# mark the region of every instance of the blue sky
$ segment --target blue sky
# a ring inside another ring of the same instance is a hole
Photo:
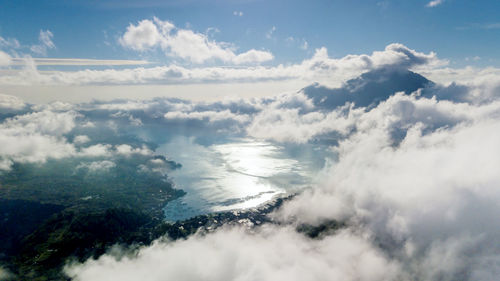
[[[129,0],[89,1],[71,1],[54,0],[50,1],[0,1],[0,92],[35,102],[62,99],[78,100],[96,98],[149,98],[157,95],[186,98],[223,97],[227,95],[239,97],[265,96],[298,90],[315,82],[331,87],[337,87],[347,80],[378,67],[399,63],[437,83],[448,84],[454,81],[468,81],[481,74],[500,73],[500,22],[498,1],[433,0],[324,1],[246,0],[133,1]],[[415,64],[414,57],[421,60]]]
[[[330,56],[339,57],[349,54],[367,53],[382,48],[391,43],[398,42],[423,52],[435,51],[440,57],[449,59],[452,64],[499,65],[500,1],[473,1],[447,0],[434,7],[427,7],[428,1],[242,1],[219,1],[22,1],[3,1],[0,10],[0,36],[7,38],[17,38],[21,44],[35,43],[40,29],[49,30],[54,34],[53,40],[57,48],[49,51],[47,56],[66,58],[129,59],[145,58],[159,62],[169,62],[161,52],[139,53],[125,49],[118,44],[118,38],[129,24],[155,17],[172,22],[179,27],[189,28],[198,32],[205,32],[210,28],[215,28],[219,31],[211,33],[215,40],[233,43],[241,50],[262,49],[271,51],[275,56],[273,63],[297,62],[311,55],[314,49],[324,46],[328,48]],[[464,60],[477,56],[482,59],[473,62]],[[309,49],[300,49],[306,40]],[[274,26],[275,30],[270,36],[266,36]]]

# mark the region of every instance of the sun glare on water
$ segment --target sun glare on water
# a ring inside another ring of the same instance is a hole
[[[208,146],[203,146],[184,139],[165,144],[159,150],[183,164],[182,168],[171,173],[170,178],[177,187],[186,191],[186,195],[169,203],[165,208],[165,214],[167,219],[172,221],[210,212],[252,208],[260,205],[270,200],[275,196],[303,188],[303,183],[307,181],[307,173],[298,160],[287,157],[279,147],[267,142],[257,142],[253,140],[245,139],[233,142]],[[183,143],[185,149],[179,150],[179,143]],[[297,177],[304,180],[297,182]]]

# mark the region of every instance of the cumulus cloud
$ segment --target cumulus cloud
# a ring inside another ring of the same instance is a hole
[[[472,103],[478,104],[491,102],[497,99],[500,93],[500,69],[492,67],[480,68],[469,66],[461,69],[444,68],[429,70],[422,70],[421,73],[427,77],[440,83],[447,86],[444,90],[450,90],[457,95],[461,95],[460,91],[467,91],[467,95],[463,97],[463,100]]]
[[[11,64],[12,59],[7,53],[0,51],[0,66],[5,66]]]
[[[67,142],[63,135],[67,133],[73,129],[75,125],[75,118],[79,115],[73,111],[58,113],[47,111],[41,111],[17,116],[7,119],[2,123],[0,123],[0,157],[3,161],[3,166],[4,170],[9,168],[12,161],[25,162],[44,162],[49,158],[61,158],[66,157],[75,153],[75,149],[73,145]]]
[[[352,280],[492,280],[500,273],[498,237],[500,226],[495,216],[500,212],[499,172],[500,166],[500,101],[477,84],[477,88],[467,88],[470,92],[490,97],[479,103],[464,101],[452,95],[442,98],[442,87],[432,87],[411,93],[389,93],[380,102],[364,107],[356,107],[349,101],[343,105],[319,108],[313,99],[303,92],[270,98],[251,104],[252,110],[230,110],[227,104],[209,104],[197,105],[181,103],[177,109],[164,112],[163,118],[171,120],[189,118],[211,122],[208,116],[220,114],[235,119],[237,115],[248,116],[250,122],[242,124],[249,136],[283,142],[307,143],[315,139],[334,137],[337,141],[330,148],[336,156],[329,158],[315,185],[293,198],[271,217],[281,224],[266,225],[248,230],[228,227],[180,241],[158,241],[126,255],[107,254],[97,259],[68,265],[64,271],[76,280],[134,280],[146,275],[151,281],[172,278],[179,280],[322,280],[326,279]],[[387,67],[386,61],[398,61],[390,68],[410,67],[433,56],[416,57],[399,46],[391,46],[386,53],[374,54],[368,59],[372,63]],[[332,219],[345,222],[347,228],[317,239],[307,238],[294,230],[294,226],[302,223],[316,225]],[[122,103],[121,106],[156,112],[142,103]]]
[[[305,143],[316,136],[335,131],[341,134],[345,134],[349,131],[353,124],[352,116],[359,113],[355,110],[349,111],[349,114],[345,114],[349,106],[339,108],[330,112],[320,112],[316,111],[304,112],[302,107],[296,107],[288,108],[281,105],[282,100],[277,100],[265,108],[254,117],[251,124],[247,128],[247,133],[255,138],[272,140],[280,142],[301,143]],[[312,102],[301,94],[297,94],[305,100],[306,104]]]
[[[23,100],[17,97],[8,95],[0,94],[0,109],[5,112],[10,111],[16,111],[24,109],[26,105]]]
[[[134,148],[131,146],[127,144],[122,144],[115,147],[117,153],[122,155],[129,156],[133,154],[152,155],[153,153],[150,149],[143,145],[142,147],[138,148]]]
[[[327,219],[349,220],[364,226],[369,233],[374,233],[383,249],[402,262],[407,272],[418,280],[485,280],[498,273],[498,268],[486,265],[493,260],[498,260],[498,247],[492,247],[491,243],[499,238],[500,224],[494,222],[493,214],[497,213],[500,196],[496,187],[500,180],[495,171],[499,168],[497,139],[499,106],[498,102],[483,106],[475,106],[457,103],[397,95],[372,110],[362,115],[356,123],[356,133],[342,141],[336,150],[340,159],[327,170],[324,183],[316,188],[306,192],[286,206],[279,214],[282,218],[314,223]],[[476,279],[484,275],[486,279]]]
[[[185,241],[171,243],[157,242],[152,247],[143,248],[133,257],[116,258],[112,255],[105,255],[96,260],[89,260],[85,264],[68,266],[65,270],[68,275],[79,281],[92,280],[136,280],[148,276],[149,280],[163,280],[167,278],[178,280],[323,280],[326,276],[335,280],[390,280],[396,277],[398,265],[389,261],[382,253],[372,248],[367,240],[348,232],[343,232],[335,236],[321,240],[311,241],[289,228],[266,227],[251,235],[242,229],[227,229],[205,236],[194,236]]]
[[[79,135],[74,137],[74,143],[78,144],[82,144],[86,143],[90,141],[90,138],[88,136],[84,135]]]
[[[319,240],[311,240],[286,227],[270,226],[248,232],[237,229],[224,229],[211,234],[195,236],[185,241],[171,242],[157,242],[152,246],[142,248],[132,256],[118,257],[111,254],[84,263],[67,266],[66,273],[78,280],[133,280],[146,275],[151,280],[161,280],[167,277],[182,280],[204,279],[211,280],[229,280],[251,278],[266,280],[321,280],[326,277],[342,280],[486,280],[498,274],[498,268],[489,265],[498,261],[498,248],[495,243],[500,225],[495,220],[500,194],[496,188],[499,183],[497,172],[500,165],[498,154],[498,131],[498,104],[482,107],[398,95],[358,118],[358,131],[340,143],[338,148],[339,160],[330,167],[322,184],[292,200],[276,216],[281,219],[315,224],[327,219],[348,220],[354,231],[346,230]],[[394,128],[404,129],[406,134],[398,145],[394,146]],[[207,255],[212,261],[207,264]]]
[[[158,44],[161,40],[161,35],[156,25],[150,20],[142,20],[136,25],[130,24],[127,28],[127,30],[123,36],[118,40],[123,46],[128,47],[132,49],[141,51],[154,46]],[[167,32],[175,26],[171,25],[171,27],[164,26]]]
[[[33,53],[35,53],[39,55],[46,56],[47,54],[48,49],[52,49],[56,48],[56,47],[52,40],[53,36],[53,33],[49,30],[40,30],[39,37],[39,44],[35,45],[32,45],[30,49]]]
[[[246,52],[240,54],[234,57],[233,61],[237,64],[246,64],[256,62],[263,62],[272,60],[275,57],[269,52],[265,51],[261,51],[252,49]]]
[[[112,146],[108,144],[97,144],[82,148],[81,148],[78,155],[82,156],[95,158],[96,157],[100,157],[111,156],[111,148]]]
[[[262,63],[273,59],[275,57],[269,52],[252,49],[246,52],[236,54],[233,48],[226,43],[217,42],[210,39],[207,35],[188,29],[177,28],[173,23],[155,18],[152,20],[143,20],[137,23],[137,25],[131,24],[128,26],[126,31],[119,40],[121,45],[133,50],[144,51],[155,47],[159,47],[168,55],[176,58],[180,58],[198,64],[213,60],[219,60],[225,62],[237,64]]]
[[[7,120],[2,124],[4,128],[9,129],[21,130],[28,133],[37,133],[48,134],[56,136],[60,136],[72,130],[75,125],[75,119],[79,114],[73,111],[60,112],[62,113],[45,110],[44,111],[29,113],[16,116]]]

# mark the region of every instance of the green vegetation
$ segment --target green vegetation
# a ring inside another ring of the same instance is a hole
[[[91,257],[97,257],[103,254],[109,246],[118,243],[129,244],[143,242],[149,242],[150,238],[146,236],[148,227],[152,226],[151,217],[145,214],[126,209],[109,209],[103,212],[82,211],[78,212],[64,211],[52,217],[23,239],[21,248],[14,262],[18,267],[18,275],[27,280],[51,280],[64,278],[61,274],[61,268],[69,257],[82,261]]]
[[[257,209],[234,212],[217,213],[195,217],[184,221],[169,223],[164,220],[163,208],[168,201],[182,196],[184,192],[173,188],[171,183],[166,180],[165,170],[179,168],[177,163],[168,161],[160,156],[138,156],[132,157],[114,157],[114,164],[102,169],[90,169],[81,163],[93,163],[88,159],[79,159],[51,160],[41,165],[16,163],[9,172],[0,175],[0,238],[3,243],[0,247],[0,264],[16,275],[15,280],[69,280],[61,271],[66,262],[76,261],[82,262],[90,258],[96,258],[103,254],[116,244],[127,246],[149,245],[152,241],[166,235],[172,239],[183,239],[197,232],[210,232],[224,225],[241,224],[250,227],[273,221],[266,215],[283,204],[287,198],[277,200]],[[335,222],[328,222],[317,227],[307,226],[299,226],[298,231],[312,238],[321,238],[321,234],[336,229],[342,225]],[[144,165],[158,159],[166,163],[163,170],[144,169]]]
[[[134,156],[113,158],[113,164],[101,169],[92,169],[88,168],[91,163],[105,160],[97,159],[74,158],[61,160],[51,160],[43,164],[29,164],[15,163],[10,171],[0,174],[0,238],[2,242],[0,246],[0,264],[6,267],[16,275],[16,280],[65,280],[59,271],[69,257],[82,261],[90,257],[101,255],[110,246],[117,243],[148,243],[154,239],[152,232],[158,224],[163,223],[163,208],[168,201],[183,195],[183,191],[174,189],[163,172],[180,166],[159,156],[134,155]],[[154,170],[145,166],[153,160],[163,160],[162,170]]]

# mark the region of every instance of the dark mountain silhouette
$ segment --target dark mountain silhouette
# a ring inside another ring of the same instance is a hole
[[[397,92],[403,92],[409,94],[421,88],[427,88],[434,87],[434,83],[422,76],[406,69],[382,68],[364,73],[357,78],[349,80],[340,88],[331,89],[316,83],[302,89],[307,96],[312,99],[316,107],[326,109],[332,109],[343,105],[347,102],[354,102],[356,107],[367,107],[374,106],[383,101]]]

